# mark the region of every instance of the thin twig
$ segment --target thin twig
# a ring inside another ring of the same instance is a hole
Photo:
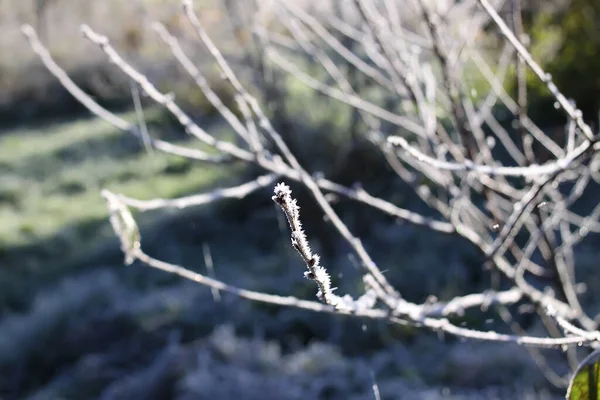
[[[536,177],[554,174],[565,170],[572,166],[574,162],[580,158],[590,150],[591,146],[590,142],[584,142],[572,152],[568,154],[562,159],[542,165],[534,165],[522,167],[511,167],[499,166],[479,165],[469,160],[459,163],[444,161],[432,158],[410,145],[407,140],[402,137],[396,136],[391,136],[387,140],[393,144],[401,147],[418,160],[429,164],[436,169],[446,170],[454,172],[474,172],[494,176]]]
[[[23,25],[21,30],[28,40],[28,42],[32,49],[38,56],[50,73],[56,77],[62,85],[73,97],[94,114],[117,128],[134,136],[141,140],[144,140],[144,136],[136,126],[128,122],[101,106],[86,93],[77,86],[67,74],[54,60],[47,49],[40,41],[34,29],[29,25]],[[148,137],[149,143],[156,149],[163,152],[188,158],[203,161],[218,163],[231,160],[230,155],[211,155],[199,150],[175,145],[165,141]]]
[[[261,176],[254,180],[235,187],[217,189],[208,193],[204,193],[173,199],[163,199],[141,200],[136,199],[123,195],[119,195],[120,200],[125,204],[136,209],[143,211],[167,208],[176,208],[181,209],[196,206],[204,205],[223,198],[232,198],[241,199],[253,192],[264,187],[271,185],[278,176],[277,174],[270,174]]]

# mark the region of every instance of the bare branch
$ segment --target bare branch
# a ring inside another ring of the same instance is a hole
[[[143,90],[155,101],[159,104],[167,108],[178,120],[188,133],[193,135],[203,142],[223,152],[245,161],[252,161],[254,158],[253,154],[230,143],[221,141],[216,139],[195,123],[174,101],[173,96],[164,94],[157,90],[153,84],[142,74],[125,61],[110,44],[108,38],[95,32],[88,25],[82,25],[81,29],[84,36],[99,47],[108,56],[110,61],[118,67],[128,76],[140,85]]]
[[[402,137],[396,136],[388,137],[388,141],[393,144],[401,147],[418,160],[425,163],[430,164],[433,168],[455,172],[474,172],[494,176],[509,176],[532,177],[537,177],[554,174],[565,170],[572,166],[573,162],[577,160],[592,148],[590,142],[584,142],[571,153],[559,160],[542,165],[533,165],[525,167],[513,167],[497,166],[479,165],[467,159],[462,163],[456,163],[443,161],[431,158],[408,144],[407,140]]]
[[[241,199],[253,192],[264,187],[271,185],[273,181],[277,178],[278,174],[270,174],[259,177],[255,180],[233,187],[221,189],[217,189],[209,193],[205,193],[189,196],[173,199],[163,199],[141,200],[135,199],[122,195],[118,196],[121,201],[128,206],[135,208],[141,211],[153,210],[164,208],[176,208],[180,209],[208,204],[217,200],[227,198],[232,198]]]
[[[40,41],[34,29],[28,25],[24,25],[21,29],[23,34],[26,36],[32,49],[40,58],[49,72],[54,75],[68,92],[72,95],[91,112],[122,131],[129,133],[143,141],[144,137],[138,128],[102,107],[87,94],[80,89],[69,77],[63,69],[59,67],[52,57],[47,49]],[[174,145],[168,142],[151,138],[147,138],[150,144],[156,149],[163,152],[184,157],[201,161],[216,162],[216,163],[232,159],[227,155],[210,155],[200,150]]]
[[[249,132],[234,114],[226,107],[218,96],[211,88],[206,79],[195,65],[187,56],[181,47],[177,39],[168,32],[164,25],[155,22],[154,28],[161,38],[171,49],[172,53],[192,78],[205,95],[208,100],[223,117],[227,122],[235,131],[239,135],[245,140],[250,143]]]

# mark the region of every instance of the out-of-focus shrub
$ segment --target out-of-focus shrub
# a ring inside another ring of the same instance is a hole
[[[567,97],[574,100],[588,122],[596,123],[600,106],[600,36],[599,24],[600,18],[600,0],[571,0],[564,2],[552,2],[539,6],[525,15],[526,30],[530,34],[532,55],[551,76],[556,84]],[[528,70],[527,79],[531,117],[543,126],[550,126],[564,123],[564,112],[553,107],[554,99],[543,83],[532,72]],[[515,84],[513,79],[509,84],[511,90],[515,91]]]

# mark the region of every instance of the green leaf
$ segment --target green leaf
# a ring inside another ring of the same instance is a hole
[[[600,349],[593,352],[580,363],[570,381],[566,397],[567,400],[600,400]]]

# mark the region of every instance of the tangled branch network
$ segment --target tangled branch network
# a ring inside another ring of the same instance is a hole
[[[235,160],[260,168],[265,174],[240,185],[175,199],[136,199],[104,189],[113,227],[129,264],[137,260],[156,268],[253,301],[416,326],[465,338],[524,344],[550,380],[562,386],[565,378],[550,370],[537,348],[566,348],[565,358],[573,364],[577,345],[597,346],[598,338],[596,318],[587,315],[581,303],[582,285],[576,281],[574,248],[590,232],[600,232],[600,205],[584,215],[576,214],[573,205],[597,179],[594,170],[599,146],[597,138],[574,105],[560,91],[523,45],[519,7],[513,7],[513,29],[497,14],[504,1],[475,0],[442,2],[410,0],[400,13],[397,0],[352,0],[323,12],[310,12],[291,1],[260,2],[249,10],[229,10],[229,14],[253,33],[255,50],[249,58],[255,83],[262,96],[260,100],[247,89],[206,31],[190,0],[182,2],[189,30],[216,63],[225,82],[235,93],[235,105],[228,105],[212,87],[179,39],[158,21],[152,25],[159,38],[236,135],[236,141],[223,140],[204,130],[171,95],[162,92],[115,48],[109,39],[85,24],[80,28],[84,37],[99,48],[110,61],[152,100],[174,116],[186,133],[215,150],[211,153],[146,136],[142,129],[107,110],[75,84],[40,41],[32,26],[21,28],[33,51],[70,94],[96,115],[126,133],[147,141],[155,150],[205,163],[225,163]],[[241,198],[268,187],[274,187],[273,200],[288,219],[292,245],[306,265],[304,276],[317,284],[317,301],[254,292],[152,257],[143,251],[141,235],[131,210],[197,207],[228,198]],[[369,194],[361,185],[348,187],[309,172],[289,147],[289,134],[277,131],[264,104],[276,105],[285,102],[285,92],[272,77],[283,73],[333,101],[350,107],[361,135],[371,142],[399,180],[406,183],[432,211],[426,215],[400,207],[389,200]],[[365,247],[333,208],[330,195],[344,198],[425,230],[460,237],[480,252],[487,268],[500,284],[484,292],[418,304],[407,300],[389,282]],[[365,292],[354,295],[336,293],[327,269],[311,249],[301,222],[300,208],[288,184],[305,188],[361,264]],[[527,96],[523,75],[529,67],[546,86],[569,121],[561,139],[544,133],[527,115]],[[475,308],[495,310],[514,332],[509,334],[457,326],[451,319]],[[515,304],[527,304],[536,310],[548,332],[544,337],[530,336],[519,323]],[[492,67],[477,42],[485,26],[494,25],[505,44]],[[474,96],[468,82],[474,68],[489,86],[485,96]],[[515,99],[503,89],[512,63],[517,71],[518,95]],[[508,132],[495,110],[509,111],[517,124],[516,132]],[[305,65],[320,69],[319,75],[305,70]]]

